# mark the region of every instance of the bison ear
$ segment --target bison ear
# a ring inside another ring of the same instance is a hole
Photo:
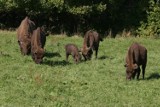
[[[133,66],[133,69],[137,69],[138,67],[137,63],[136,65],[135,63]]]

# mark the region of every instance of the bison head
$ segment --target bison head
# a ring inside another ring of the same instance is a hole
[[[19,44],[22,55],[26,55],[30,54],[31,50],[31,43],[30,39],[25,39],[22,41],[23,40],[18,40],[18,44]]]
[[[32,58],[36,64],[38,64],[42,63],[44,55],[44,49],[40,48],[36,50],[32,53]]]
[[[81,60],[81,56],[82,55],[78,54],[74,56],[74,60],[76,64],[77,63]]]
[[[81,48],[82,55],[83,55],[85,59],[91,59],[91,57],[93,53],[92,49],[90,47],[88,48]]]
[[[130,79],[135,77],[136,69],[139,67],[137,66],[139,65],[135,64],[130,65],[128,64],[123,65],[126,67],[126,79],[128,80],[132,80]]]
[[[47,31],[47,29],[46,25],[44,25],[39,29],[41,29],[41,33],[45,36],[48,36],[49,35],[49,31]]]

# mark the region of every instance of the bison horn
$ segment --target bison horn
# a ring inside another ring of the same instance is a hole
[[[90,47],[86,49],[88,50],[92,49],[90,48]]]
[[[134,69],[137,69],[138,67],[137,63],[136,65],[135,63],[133,66]]]
[[[81,47],[80,52],[83,52],[83,48],[82,49]]]

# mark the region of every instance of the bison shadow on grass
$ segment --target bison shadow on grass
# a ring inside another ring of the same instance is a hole
[[[64,66],[72,64],[64,60],[62,61],[54,61],[48,60],[44,60],[43,64],[45,65],[54,66]]]
[[[51,58],[54,57],[61,57],[61,55],[57,52],[45,52],[45,57]]]
[[[145,79],[149,80],[154,79],[159,79],[160,78],[160,74],[158,73],[153,73],[147,78]]]
[[[101,56],[97,59],[102,60],[109,59],[113,59],[115,58],[111,57],[103,55],[104,56]]]
[[[104,56],[100,56],[98,59],[102,60],[110,58],[111,57],[107,56],[103,55]]]

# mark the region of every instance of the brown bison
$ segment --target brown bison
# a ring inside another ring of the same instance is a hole
[[[37,29],[33,31],[33,34],[31,40],[31,49],[32,59],[33,59],[35,63],[39,64],[42,63],[45,51],[44,52],[44,47],[46,40],[46,34],[43,28],[38,27]]]
[[[71,54],[73,58],[75,63],[78,63],[81,59],[81,54],[80,56],[79,51],[76,45],[72,44],[67,44],[66,46],[65,44],[66,57],[66,61],[68,61],[69,54],[70,56]]]
[[[139,79],[140,71],[141,71],[140,69],[140,65],[142,65],[142,69],[143,79],[144,79],[146,64],[147,64],[147,50],[146,48],[142,46],[137,43],[133,43],[129,48],[126,56],[126,65],[125,63],[126,71],[126,79],[127,79],[131,80],[132,77],[134,80],[136,73],[137,75],[137,79]]]
[[[87,31],[84,37],[83,47],[81,49],[82,54],[85,60],[90,59],[93,53],[93,50],[95,50],[95,57],[97,58],[98,53],[99,43],[100,41],[104,41],[102,39],[96,31],[90,30],[88,31]]]
[[[18,43],[20,47],[21,52],[23,55],[27,55],[30,54],[31,50],[31,36],[33,32],[33,29],[34,31],[36,27],[34,22],[32,21],[27,17],[23,20],[22,21],[20,25],[17,30],[17,35]]]

